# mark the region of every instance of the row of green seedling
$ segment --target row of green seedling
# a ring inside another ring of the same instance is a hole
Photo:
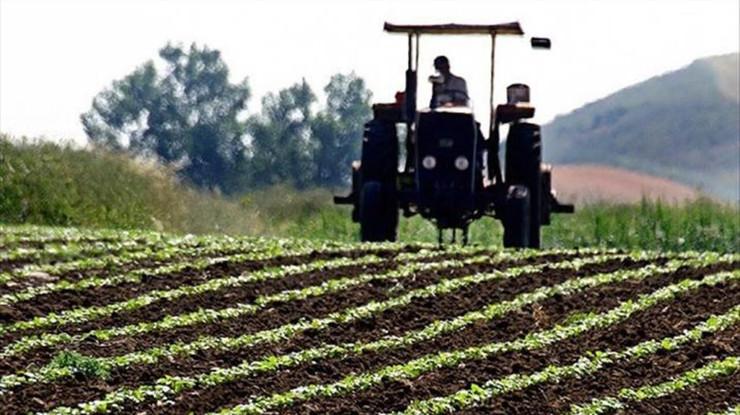
[[[219,383],[236,380],[243,377],[292,367],[302,364],[328,358],[344,358],[369,352],[379,352],[410,346],[461,330],[477,322],[493,320],[520,309],[527,305],[536,303],[556,295],[571,295],[586,289],[631,279],[641,280],[645,278],[675,271],[684,266],[698,267],[706,265],[708,261],[704,258],[696,260],[674,261],[663,267],[652,265],[636,270],[626,270],[573,279],[554,286],[541,287],[534,291],[520,294],[512,300],[490,304],[482,309],[469,312],[453,319],[436,321],[419,330],[411,331],[401,336],[390,336],[366,343],[352,343],[341,345],[328,345],[281,356],[274,356],[255,362],[246,362],[242,365],[227,369],[219,369],[207,375],[196,384],[209,385],[216,379]],[[719,260],[728,260],[727,256]],[[651,259],[646,256],[640,259]]]
[[[0,281],[6,282],[11,279],[13,275],[22,275],[27,269],[45,265],[52,261],[57,265],[77,260],[95,258],[107,253],[110,258],[115,258],[115,256],[131,252],[165,248],[174,244],[169,241],[158,239],[147,239],[145,240],[130,240],[99,242],[93,242],[86,244],[55,244],[47,245],[42,248],[35,248],[19,247],[5,253],[0,261],[9,261],[32,262],[32,264],[24,264],[1,274]]]
[[[324,260],[310,264],[288,267],[272,267],[266,270],[244,273],[236,277],[217,278],[198,285],[187,285],[167,290],[155,290],[127,300],[101,306],[86,307],[59,311],[36,317],[30,320],[16,322],[6,325],[0,325],[0,334],[9,333],[21,330],[40,329],[52,326],[58,327],[70,324],[76,324],[93,321],[116,313],[132,311],[144,307],[161,300],[170,300],[248,283],[270,279],[268,275],[278,278],[286,275],[309,271],[311,266],[320,268],[326,265]],[[140,269],[117,275],[105,277],[92,277],[74,281],[65,281],[32,287],[18,293],[11,293],[1,298],[0,305],[6,305],[21,301],[27,301],[39,295],[60,291],[82,291],[93,288],[118,285],[125,283],[140,283],[143,277],[148,276],[173,274],[187,269],[202,270],[215,264],[228,262],[232,263],[267,260],[281,256],[301,256],[315,251],[314,246],[300,247],[275,245],[262,247],[244,254],[236,254],[212,258],[202,258],[169,264],[154,268]],[[359,264],[383,261],[371,254],[372,259],[358,260],[343,258],[337,261],[338,266],[345,266],[355,262]],[[340,248],[319,252],[334,252],[343,253],[348,250]]]
[[[459,331],[477,322],[490,321],[520,309],[525,306],[539,302],[557,295],[567,296],[594,287],[632,279],[637,280],[673,272],[682,267],[701,267],[707,264],[706,258],[701,260],[673,261],[665,266],[650,265],[636,270],[626,270],[573,279],[554,286],[542,287],[532,292],[520,294],[512,300],[490,304],[482,309],[469,312],[453,319],[436,321],[421,329],[406,333],[402,336],[390,336],[367,343],[353,343],[341,345],[330,345],[276,357],[271,357],[261,361],[245,363],[242,367],[221,370],[218,376],[236,376],[230,380],[235,380],[246,375],[267,371],[289,368],[295,365],[327,358],[344,358],[369,352],[380,352],[403,347],[409,347],[422,342],[432,340],[439,336]],[[104,366],[112,364],[110,360],[99,362]],[[176,358],[165,352],[163,358]],[[188,350],[189,355],[197,352]],[[149,358],[150,363],[158,360]],[[155,354],[163,353],[160,349]],[[720,260],[730,260],[726,257]]]
[[[540,272],[546,267],[562,269],[575,269],[626,256],[610,254],[564,261],[548,265],[530,265],[489,273],[476,274],[453,279],[448,279],[432,285],[417,289],[381,302],[374,302],[333,313],[323,318],[318,318],[285,325],[278,328],[236,338],[228,345],[233,348],[247,347],[265,343],[275,343],[289,339],[306,330],[323,330],[330,326],[364,319],[380,314],[385,311],[410,304],[413,300],[448,294],[467,286],[495,280],[513,278],[526,274]],[[217,369],[209,373],[190,377],[173,377],[169,376],[159,379],[155,384],[142,386],[133,390],[123,389],[113,392],[101,400],[82,405],[94,411],[105,412],[104,408],[113,407],[127,401],[141,402],[146,399],[160,400],[182,391],[200,386],[215,385],[250,375],[258,368],[264,368],[273,365],[276,370],[280,365],[275,362],[280,357],[271,357],[265,362],[247,362],[231,368]],[[204,345],[173,345],[167,349],[151,350],[149,354],[130,355],[136,358],[136,363],[154,362],[162,356],[156,356],[159,352],[172,353],[181,356],[197,353],[196,349]],[[114,365],[118,357],[107,360]],[[308,362],[317,355],[306,357]]]
[[[329,280],[317,285],[299,289],[285,290],[275,294],[260,296],[250,304],[242,304],[220,310],[203,310],[178,316],[172,316],[158,322],[146,323],[148,327],[138,326],[137,335],[155,330],[166,330],[187,325],[202,324],[256,313],[264,308],[278,304],[336,293],[376,281],[408,278],[423,272],[459,268],[475,264],[488,263],[496,263],[507,260],[539,255],[537,251],[528,251],[524,253],[500,253],[494,256],[488,254],[476,256],[461,260],[448,260],[437,262],[409,262],[428,259],[441,255],[441,251],[422,251],[417,254],[402,254],[396,259],[403,264],[398,268],[381,273],[369,273]],[[100,364],[109,367],[115,366],[119,367],[137,364],[154,364],[161,359],[168,359],[214,349],[228,350],[241,346],[246,346],[254,336],[247,335],[231,338],[208,336],[200,337],[197,341],[185,344],[181,343],[152,348],[142,352],[136,352],[114,358],[98,359]],[[34,371],[5,377],[0,380],[0,389],[41,380],[53,380],[73,373],[57,368],[46,368],[40,371]],[[317,263],[315,268],[332,268],[345,263],[333,261],[322,265]],[[282,269],[292,273],[288,268],[305,270],[305,266],[300,268],[286,267]],[[109,338],[110,331],[104,337]]]
[[[734,327],[740,322],[740,306],[736,306],[725,314],[712,316],[696,326],[676,336],[659,339],[651,339],[629,348],[619,351],[605,350],[587,353],[574,364],[561,366],[551,365],[540,371],[529,374],[514,374],[501,378],[492,379],[481,385],[475,385],[444,397],[437,397],[413,403],[402,413],[407,415],[418,414],[432,415],[449,413],[478,406],[495,397],[548,382],[556,383],[572,377],[584,377],[593,375],[606,366],[621,361],[631,361],[648,357],[660,351],[672,351],[688,344],[700,341],[708,335]],[[740,276],[739,271],[714,274],[699,281],[688,280],[659,290],[651,295],[641,297],[638,301],[626,303],[602,316],[605,323],[623,318],[620,313],[632,314],[637,311],[672,298],[677,294],[689,291],[704,285],[711,285],[730,280],[737,281]],[[553,334],[542,336],[535,332],[518,343],[525,343],[528,337],[533,343],[532,347],[525,344],[501,344],[496,347],[498,353],[514,350],[541,348],[543,343],[549,344]],[[604,323],[584,321],[578,324],[601,328]]]
[[[604,313],[587,316],[573,323],[534,333],[509,342],[496,343],[459,350],[439,352],[422,357],[403,364],[388,366],[373,372],[350,375],[335,383],[306,385],[282,393],[254,398],[249,403],[223,410],[220,414],[257,414],[269,412],[278,408],[314,399],[347,395],[389,382],[417,379],[421,375],[445,368],[455,367],[461,364],[472,364],[495,354],[520,350],[533,350],[553,345],[565,339],[584,334],[591,330],[602,329],[625,320],[634,314],[652,307],[659,303],[674,299],[677,295],[682,294],[706,285],[713,285],[723,282],[740,278],[740,271],[714,274],[701,280],[686,280],[667,286],[633,301],[626,301],[615,308]],[[450,403],[462,405],[458,409],[469,407],[477,401],[461,399],[457,393],[452,396],[414,403],[409,409],[409,413],[437,413],[435,407],[448,408]],[[488,383],[478,390],[487,390]],[[474,391],[471,396],[478,396]],[[498,390],[499,385],[492,390]]]
[[[139,240],[118,241],[110,242],[102,242],[98,241],[84,244],[73,243],[69,244],[52,243],[41,247],[28,247],[22,246],[0,252],[0,262],[9,261],[30,262],[32,261],[37,263],[41,261],[46,262],[52,260],[64,259],[84,255],[96,255],[101,253],[126,247],[127,249],[135,248],[140,245],[143,247],[150,245],[152,240],[147,239],[143,241]]]
[[[83,253],[97,253],[99,249],[106,247],[111,251],[118,249],[123,246],[133,248],[139,245],[143,248],[153,246],[183,245],[183,246],[208,243],[228,242],[233,243],[255,242],[256,238],[242,238],[236,239],[212,236],[200,236],[188,235],[180,237],[168,236],[156,233],[142,233],[129,236],[125,235],[115,238],[109,238],[87,241],[64,241],[54,242],[38,247],[16,246],[9,249],[0,250],[0,261],[15,260],[37,261],[49,258],[62,258],[74,256]]]
[[[84,291],[89,289],[131,283],[140,283],[143,277],[171,274],[187,269],[201,270],[218,263],[265,260],[280,256],[295,256],[304,255],[314,250],[313,245],[301,246],[297,244],[293,246],[287,246],[275,244],[268,241],[242,241],[226,244],[219,241],[202,246],[198,245],[176,245],[164,246],[159,249],[129,253],[119,256],[115,255],[105,258],[94,259],[86,264],[107,262],[108,267],[113,264],[129,263],[136,260],[153,259],[159,262],[166,262],[175,258],[186,257],[191,258],[155,267],[145,267],[110,276],[93,276],[71,281],[63,280],[30,287],[18,292],[13,292],[0,296],[0,305],[9,305],[19,302],[28,301],[38,296],[63,291]],[[234,254],[224,255],[225,251],[238,252]],[[210,255],[220,255],[215,258]]]
[[[342,253],[362,248],[369,251],[397,249],[401,247],[396,244],[385,244],[365,245],[315,242],[307,240],[286,239],[211,237],[200,237],[196,238],[185,238],[169,241],[162,248],[152,247],[143,252],[132,252],[50,265],[28,265],[16,271],[0,274],[0,283],[6,283],[10,280],[40,272],[52,275],[71,271],[122,265],[141,260],[154,260],[161,262],[184,256],[194,257],[190,262],[178,262],[177,266],[165,265],[158,268],[142,268],[110,277],[95,276],[75,281],[61,281],[28,288],[23,292],[7,294],[0,298],[0,305],[7,305],[22,301],[27,301],[39,295],[68,290],[81,291],[96,287],[109,286],[124,283],[139,282],[143,275],[150,276],[176,272],[189,267],[203,267],[218,263],[240,261],[247,256],[266,259],[277,256],[298,256],[312,251]],[[201,259],[197,257],[245,251],[250,253]]]
[[[146,231],[114,230],[103,229],[98,230],[71,228],[36,227],[16,226],[0,226],[0,247],[4,247],[24,243],[46,243],[50,241],[61,241],[69,243],[96,242],[102,240],[129,240],[133,239],[161,237],[162,234]]]
[[[152,240],[134,247],[130,251],[127,247],[129,242],[118,242],[106,243],[103,252],[107,248],[113,251],[120,251],[107,255],[59,262],[52,264],[28,264],[6,272],[0,273],[0,284],[8,284],[17,279],[40,273],[51,275],[58,275],[69,272],[120,266],[137,261],[148,260],[165,261],[179,256],[210,255],[218,254],[226,250],[245,250],[264,245],[264,242],[244,239],[236,240],[226,240],[210,237],[190,237],[172,239]]]
[[[143,334],[155,331],[164,331],[179,327],[189,326],[236,318],[254,312],[253,304],[237,304],[232,306],[216,310],[210,309],[201,309],[197,311],[168,317],[158,321],[138,323],[120,327],[98,329],[85,333],[73,335],[67,333],[43,334],[24,337],[9,345],[0,354],[0,358],[5,358],[37,348],[69,343],[74,343],[91,338],[104,341],[117,337]],[[174,290],[162,291],[160,295],[170,296],[192,294],[194,290],[202,292],[220,285],[236,283],[243,284],[255,281],[255,278],[264,278],[265,272],[255,277],[247,273],[241,276],[218,280],[214,285],[190,286]],[[497,257],[516,259],[541,254],[535,251],[525,251],[519,252],[513,251],[498,254]],[[402,254],[401,258],[407,260],[411,258],[421,259],[439,255],[442,251],[431,251],[423,250],[416,254]],[[439,264],[407,264],[408,267],[423,269],[441,268]],[[390,271],[386,273],[396,278],[405,275],[413,275],[411,271],[397,272]],[[286,267],[272,269],[266,272],[276,275],[285,275]],[[309,270],[307,266],[286,268],[289,272],[305,272]],[[322,261],[313,265],[314,269],[326,268],[326,263]],[[365,263],[377,262],[381,260],[371,257],[364,259]],[[353,264],[357,264],[359,260],[340,260]],[[152,301],[149,296],[136,301]],[[444,264],[456,263],[460,265],[461,261],[449,261]],[[467,250],[468,254],[473,254],[479,250]],[[485,254],[481,260],[486,260],[489,254]],[[314,290],[310,286],[307,290]],[[137,308],[143,305],[139,303]]]
[[[608,413],[614,413],[625,410],[632,403],[655,399],[672,395],[683,390],[723,377],[727,377],[737,371],[740,367],[740,359],[736,356],[731,356],[720,360],[714,360],[701,367],[687,371],[667,381],[657,384],[646,385],[636,388],[625,388],[620,390],[616,396],[603,397],[592,400],[589,404],[572,406],[570,415],[600,415]]]
[[[711,412],[706,415],[740,415],[740,404],[733,404],[723,411],[719,412]]]
[[[20,322],[10,326],[12,331],[62,324],[68,324],[91,321],[118,312],[134,310],[164,299],[174,299],[220,289],[226,287],[231,287],[278,278],[309,271],[350,265],[378,263],[386,260],[370,255],[364,258],[356,259],[341,258],[333,261],[318,261],[305,265],[285,267],[273,267],[261,271],[245,273],[239,276],[214,279],[202,284],[185,286],[170,290],[153,291],[133,299],[105,306],[78,309],[51,320],[49,315],[37,319]],[[136,335],[155,331],[159,331],[239,317],[253,312],[254,304],[239,304],[217,310],[209,309],[201,309],[195,312],[165,317],[158,321],[137,323],[125,326],[100,329],[76,335],[61,333],[50,334],[46,333],[24,337],[9,345],[0,354],[0,358],[4,358],[38,348],[80,341],[89,338],[105,341],[115,337]],[[418,260],[440,255],[442,251],[422,250],[414,254],[400,254],[399,260],[407,261],[413,259]],[[407,266],[422,267],[426,265],[412,263]],[[289,295],[305,295],[303,292]],[[305,290],[316,290],[310,287]]]

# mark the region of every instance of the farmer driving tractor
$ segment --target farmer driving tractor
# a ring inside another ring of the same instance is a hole
[[[429,81],[433,84],[430,106],[433,109],[442,106],[468,106],[469,99],[466,82],[463,78],[455,75],[450,72],[450,65],[447,56],[439,56],[434,59],[434,67],[438,74],[430,76]]]
[[[397,94],[394,103],[377,103],[373,105],[373,119],[367,122],[363,131],[361,158],[352,164],[352,190],[348,196],[334,196],[335,203],[352,205],[352,219],[360,224],[360,236],[363,241],[396,241],[400,212],[406,217],[418,215],[433,222],[437,226],[439,243],[443,243],[443,230],[451,230],[454,243],[456,230],[462,230],[462,244],[467,243],[469,224],[485,216],[501,220],[503,227],[503,243],[505,247],[540,248],[540,227],[549,224],[552,213],[573,213],[573,206],[560,203],[552,192],[550,167],[542,162],[540,125],[527,121],[534,116],[535,108],[529,104],[529,87],[523,84],[512,84],[507,89],[507,103],[494,106],[494,54],[497,37],[507,35],[520,36],[524,34],[518,22],[483,25],[455,24],[412,25],[384,24],[384,31],[406,35],[408,45],[405,91]],[[474,117],[465,80],[451,73],[449,58],[439,55],[434,61],[435,75],[428,79],[433,85],[430,109],[417,109],[419,39],[421,35],[488,35],[491,41],[490,92],[488,107],[488,139],[484,139],[479,122]],[[508,124],[505,153],[505,172],[499,156],[499,126]],[[532,48],[550,49],[550,39],[532,37]]]

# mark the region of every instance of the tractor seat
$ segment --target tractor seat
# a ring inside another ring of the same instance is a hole
[[[473,114],[473,109],[468,106],[440,106],[435,108],[428,108],[420,109],[419,112],[424,113],[429,113],[433,112],[438,113],[448,113],[469,114]]]

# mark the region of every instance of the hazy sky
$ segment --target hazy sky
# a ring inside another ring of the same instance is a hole
[[[382,23],[496,23],[520,20],[526,37],[502,37],[498,40],[496,74],[497,101],[504,101],[504,87],[513,82],[529,83],[541,123],[631,84],[683,66],[698,57],[738,51],[739,0],[591,1],[366,1],[308,1],[0,0],[0,131],[10,134],[84,140],[79,114],[89,109],[93,95],[155,56],[166,41],[203,44],[221,50],[234,82],[248,76],[253,93],[249,111],[258,111],[260,98],[268,91],[276,91],[304,78],[319,92],[333,73],[353,71],[366,79],[376,102],[391,101],[395,91],[403,88],[406,40],[404,36],[383,33]],[[488,37],[421,38],[420,102],[428,102],[429,88],[423,80],[432,72],[431,62],[438,53],[450,56],[453,73],[466,77],[478,117],[487,120],[489,44]],[[554,45],[551,51],[534,51],[528,48],[528,36],[551,36]]]

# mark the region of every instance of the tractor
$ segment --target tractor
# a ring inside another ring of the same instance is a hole
[[[405,34],[408,40],[408,65],[405,74],[405,90],[396,94],[396,101],[392,103],[377,103],[372,106],[373,119],[365,124],[361,150],[361,159],[352,163],[352,190],[348,196],[334,196],[334,203],[352,205],[352,219],[360,224],[361,241],[396,241],[400,211],[406,218],[418,214],[437,225],[439,244],[443,243],[443,231],[450,228],[454,244],[457,230],[462,230],[462,244],[467,244],[469,224],[485,216],[497,218],[503,225],[503,246],[518,248],[540,248],[541,226],[549,224],[552,213],[573,213],[573,205],[559,203],[551,186],[551,167],[542,163],[542,143],[539,125],[526,121],[534,116],[535,109],[529,102],[529,87],[524,84],[512,84],[507,89],[507,103],[494,107],[494,63],[497,37],[504,35],[523,36],[519,22],[490,25],[445,24],[441,25],[399,25],[384,23],[385,32]],[[484,137],[471,109],[466,106],[441,106],[431,109],[417,109],[417,76],[419,56],[419,40],[422,35],[485,35],[491,38],[490,98],[488,138]],[[499,129],[508,123],[503,169],[499,156]],[[533,48],[550,49],[550,39],[534,37],[529,40]]]

